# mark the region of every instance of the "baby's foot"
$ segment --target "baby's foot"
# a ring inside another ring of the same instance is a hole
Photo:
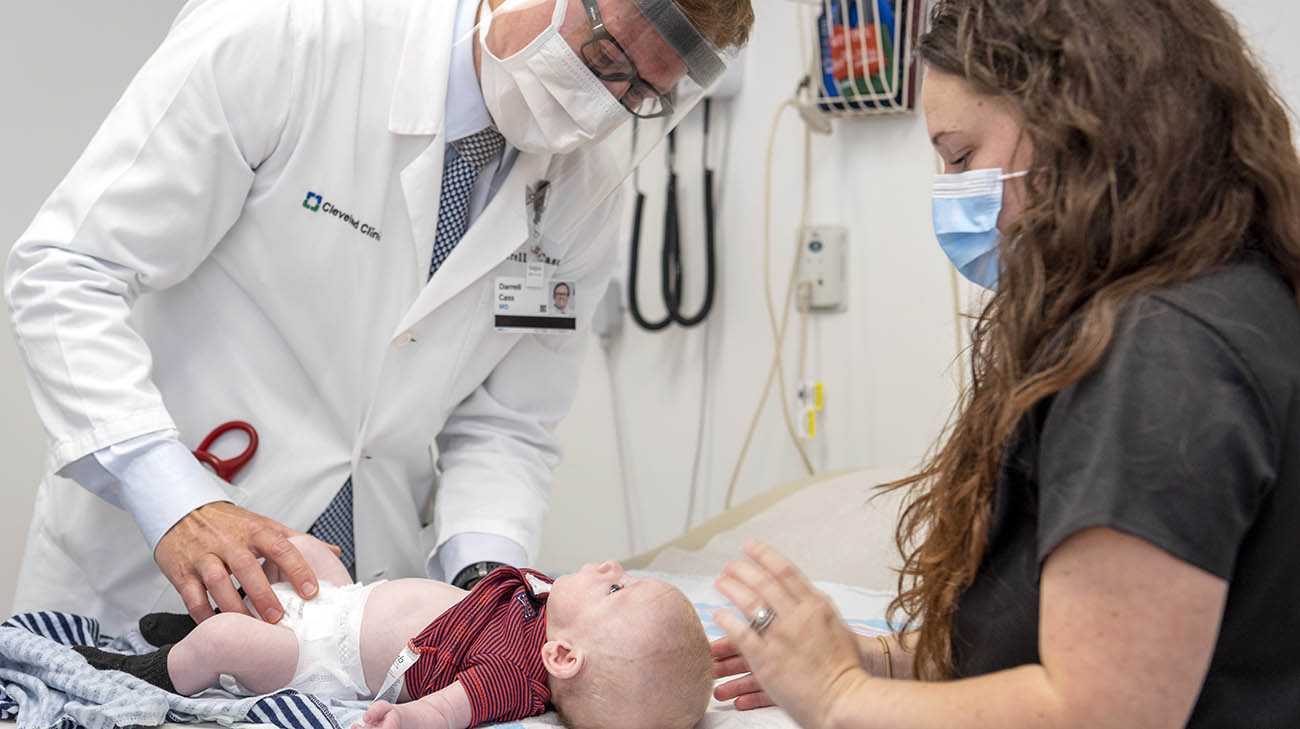
[[[167,658],[172,645],[168,644],[151,653],[136,655],[127,655],[114,653],[87,646],[73,646],[74,650],[84,656],[92,667],[102,670],[115,670],[124,672],[142,679],[171,693],[177,693],[167,669]]]
[[[189,634],[197,625],[189,614],[182,614],[158,612],[148,614],[138,620],[138,627],[143,638],[152,645],[161,646],[178,642]]]

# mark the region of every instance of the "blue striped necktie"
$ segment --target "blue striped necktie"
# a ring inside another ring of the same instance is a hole
[[[429,274],[430,279],[463,236],[468,226],[472,190],[480,172],[504,150],[505,138],[494,128],[488,127],[476,133],[451,142],[444,165],[439,212],[434,249]],[[355,557],[352,493],[352,479],[349,478],[309,530],[309,534],[341,548],[340,560],[350,571],[354,569]]]

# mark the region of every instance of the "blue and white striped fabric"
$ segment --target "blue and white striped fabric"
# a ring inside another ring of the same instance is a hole
[[[359,721],[369,701],[323,703],[315,697],[289,689],[261,697],[238,698],[214,688],[194,698],[171,694],[123,672],[95,670],[68,645],[93,645],[116,652],[136,654],[153,649],[135,631],[116,639],[101,635],[97,620],[60,612],[39,612],[14,616],[0,625],[0,719],[17,719],[18,729],[109,729],[128,726],[155,726],[165,722],[182,723],[214,722],[233,727],[251,724],[267,724],[289,729],[344,729]]]

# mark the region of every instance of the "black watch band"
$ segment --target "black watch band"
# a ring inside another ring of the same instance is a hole
[[[480,561],[469,565],[458,572],[452,581],[453,585],[461,589],[470,590],[494,570],[505,565],[501,563],[492,561]]]

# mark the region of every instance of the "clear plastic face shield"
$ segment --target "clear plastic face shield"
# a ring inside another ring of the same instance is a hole
[[[482,0],[473,33],[458,39],[455,52],[465,52],[459,44],[472,44],[483,98],[496,126],[510,144],[525,154],[550,155],[545,170],[530,187],[541,185],[550,202],[532,223],[543,227],[546,237],[562,238],[607,198],[723,75],[734,54],[716,49],[672,0]]]

